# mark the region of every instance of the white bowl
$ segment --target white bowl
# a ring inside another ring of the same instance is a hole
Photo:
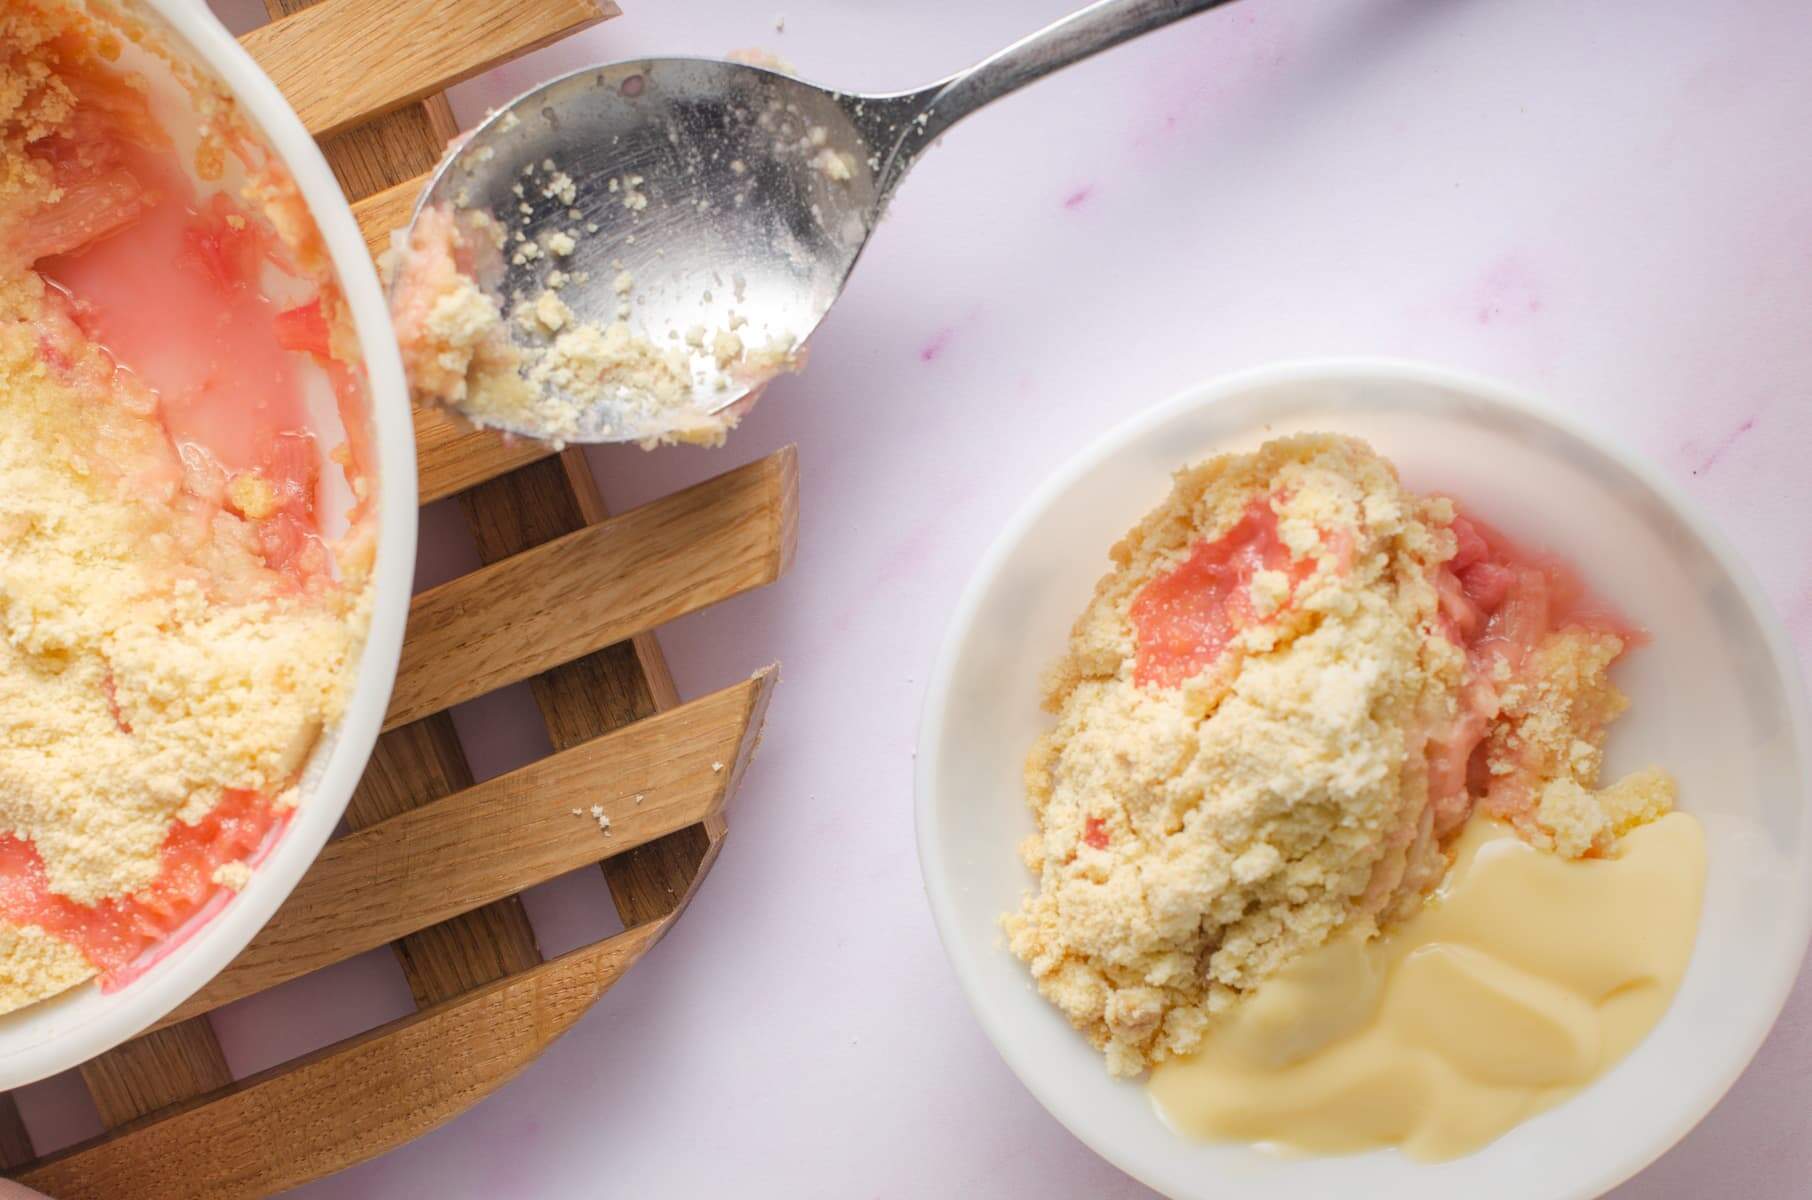
[[[1286,364],[1225,377],[1136,416],[1071,461],[1033,495],[987,553],[958,606],[931,681],[918,744],[916,792],[918,847],[931,908],[949,957],[984,1030],[1027,1087],[1074,1134],[1123,1170],[1172,1197],[1533,1198],[1596,1195],[1636,1172],[1685,1134],[1728,1089],[1762,1042],[1797,975],[1812,927],[1812,872],[1808,872],[1812,724],[1791,646],[1753,578],[1721,536],[1659,472],[1537,402],[1499,384],[1414,364],[1363,360]],[[1658,1027],[1628,1058],[1578,1096],[1465,1159],[1420,1166],[1389,1150],[1349,1157],[1284,1159],[1241,1145],[1191,1143],[1160,1123],[1141,1084],[1111,1080],[1094,1050],[1036,992],[1023,965],[1008,953],[997,921],[1033,882],[1015,850],[1033,826],[1021,788],[1021,758],[1047,720],[1037,708],[1037,684],[1107,565],[1106,549],[1166,494],[1172,470],[1220,451],[1252,449],[1268,437],[1317,429],[1362,436],[1397,464],[1410,487],[1453,494],[1508,532],[1561,553],[1654,638],[1616,674],[1634,703],[1610,737],[1611,769],[1661,763],[1679,778],[1681,805],[1704,823],[1709,857],[1704,909],[1694,958],[1674,1003]]]
[[[382,291],[351,210],[311,136],[273,84],[199,0],[142,0],[138,6],[164,19],[172,48],[190,50],[192,63],[210,69],[228,88],[293,176],[329,248],[340,284],[353,315],[365,363],[377,467],[378,539],[371,624],[353,697],[339,726],[322,739],[305,768],[298,813],[242,893],[143,976],[109,995],[92,983],[0,1019],[0,1091],[76,1066],[132,1037],[186,1000],[238,954],[283,902],[333,832],[363,771],[382,723],[395,673],[412,586],[417,516],[413,427],[403,372]]]

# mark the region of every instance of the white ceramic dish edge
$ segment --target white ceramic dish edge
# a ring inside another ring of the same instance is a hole
[[[929,682],[922,713],[915,776],[915,826],[924,881],[935,924],[972,1010],[1002,1057],[1046,1108],[1097,1153],[1151,1186],[1174,1191],[1174,1179],[1106,1142],[1080,1119],[1080,1104],[1035,1080],[1011,1047],[1016,1043],[1003,1010],[987,1003],[971,947],[961,943],[958,897],[938,835],[934,790],[941,763],[935,728],[948,703],[965,637],[997,574],[1027,531],[1080,477],[1134,440],[1189,410],[1252,390],[1298,382],[1317,382],[1354,376],[1375,380],[1399,380],[1470,393],[1551,427],[1612,461],[1654,495],[1704,546],[1747,607],[1783,684],[1794,757],[1801,765],[1812,761],[1812,720],[1795,651],[1755,577],[1724,538],[1677,487],[1653,467],[1570,418],[1516,388],[1475,375],[1404,360],[1364,357],[1283,362],[1219,377],[1126,419],[1067,461],[1032,492],[982,556],[953,613]],[[1792,910],[1776,914],[1784,925],[1780,941],[1799,950],[1774,962],[1754,1011],[1767,1015],[1743,1029],[1741,1053],[1730,1054],[1719,1074],[1667,1125],[1632,1135],[1615,1161],[1567,1183],[1553,1195],[1594,1196],[1612,1188],[1652,1162],[1694,1127],[1728,1090],[1762,1044],[1795,981],[1812,929],[1812,864],[1802,852],[1794,877]],[[1248,1188],[1239,1194],[1307,1195],[1287,1186],[1275,1191]],[[1798,782],[1799,805],[1811,803],[1803,776]],[[1231,1180],[1204,1179],[1203,1184],[1224,1189]]]
[[[378,535],[371,622],[354,692],[344,717],[317,748],[309,763],[304,798],[289,828],[240,894],[169,956],[133,983],[108,996],[91,984],[0,1020],[0,1089],[16,1087],[78,1065],[134,1036],[182,1003],[237,956],[285,900],[333,832],[364,769],[382,724],[397,667],[412,584],[417,526],[417,485],[413,429],[402,367],[379,282],[352,212],[318,147],[273,83],[200,0],[138,0],[145,8],[161,17],[201,62],[223,81],[291,173],[324,239],[355,323],[365,363],[377,464]]]

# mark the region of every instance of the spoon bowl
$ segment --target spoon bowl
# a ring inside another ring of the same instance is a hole
[[[864,245],[881,199],[878,156],[862,123],[870,106],[840,103],[838,95],[769,69],[737,62],[674,58],[635,61],[585,69],[557,78],[489,117],[443,165],[418,205],[487,213],[507,232],[502,262],[480,282],[512,304],[532,301],[553,282],[576,320],[605,326],[624,319],[658,347],[677,349],[689,358],[698,410],[708,414],[730,409],[765,381],[757,374],[726,372],[713,346],[719,331],[731,331],[744,346],[802,345],[835,300]],[[610,440],[642,433],[619,405],[588,406],[579,440]],[[564,236],[574,243],[566,255],[550,251]],[[877,115],[892,111],[887,101],[870,101]]]

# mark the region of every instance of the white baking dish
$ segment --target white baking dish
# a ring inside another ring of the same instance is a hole
[[[293,177],[324,239],[356,327],[368,377],[378,536],[371,623],[354,693],[343,721],[323,737],[306,766],[297,814],[242,892],[141,977],[109,994],[93,982],[0,1019],[0,1089],[15,1087],[71,1067],[116,1046],[164,1016],[208,981],[243,949],[289,894],[334,830],[364,769],[383,720],[395,674],[412,583],[417,515],[413,429],[403,372],[380,286],[350,208],[312,138],[280,93],[200,0],[127,0],[122,6],[162,27],[169,47],[222,81]]]

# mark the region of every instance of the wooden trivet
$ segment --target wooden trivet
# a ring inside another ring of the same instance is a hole
[[[240,957],[159,1026],[80,1068],[108,1132],[38,1159],[10,1094],[0,1093],[0,1162],[12,1177],[62,1200],[243,1199],[290,1188],[391,1149],[462,1112],[530,1063],[665,933],[711,865],[726,830],[721,813],[753,753],[774,678],[772,670],[682,705],[651,630],[675,617],[777,579],[792,559],[796,513],[796,465],[791,448],[620,516],[606,514],[583,456],[463,429],[437,410],[415,411],[422,503],[458,494],[486,566],[414,597],[395,694],[376,751],[346,814],[351,833],[330,843],[286,903]],[[605,0],[265,0],[272,22],[242,39],[320,140],[375,253],[401,223],[455,128],[443,88],[617,13]],[[416,1000],[416,1013],[243,1080],[232,1079],[207,1016],[212,1009],[387,943],[393,946]],[[508,774],[475,784],[446,708],[527,678],[555,752]],[[624,932],[544,961],[517,892],[591,862],[600,862]],[[608,838],[589,819],[595,803],[610,817]]]

